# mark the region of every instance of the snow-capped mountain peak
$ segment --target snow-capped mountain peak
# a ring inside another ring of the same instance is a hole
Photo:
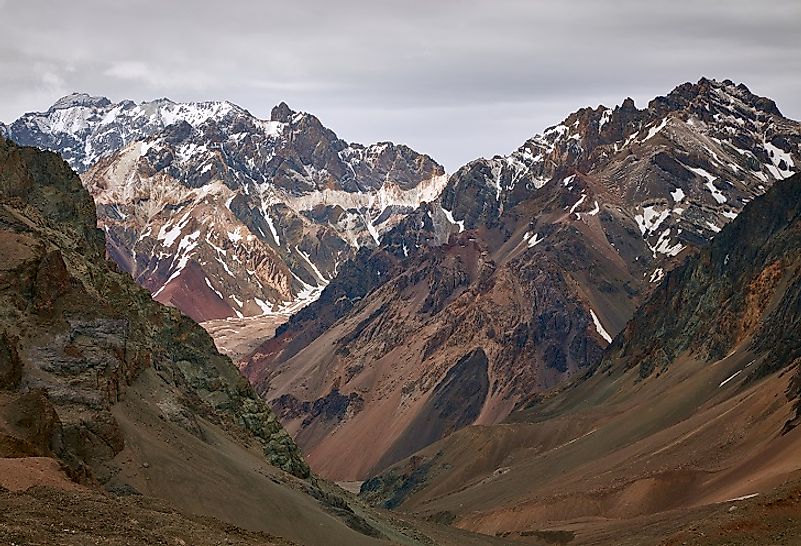
[[[84,93],[73,93],[57,100],[51,107],[49,111],[51,112],[57,110],[67,109],[76,107],[99,108],[103,108],[111,104],[111,102],[108,98],[100,96],[94,96]]]
[[[35,112],[26,114],[8,126],[8,133],[17,142],[59,152],[78,173],[85,172],[100,159],[109,155],[133,142],[144,139],[175,123],[186,122],[194,127],[213,119],[222,119],[229,115],[247,115],[246,111],[226,101],[191,103],[176,103],[165,98],[137,104],[129,100],[113,103],[107,98],[93,96],[83,93],[74,93],[60,99],[45,112]]]
[[[486,182],[485,199],[492,203],[497,216],[552,180],[566,180],[577,173],[589,175],[600,201],[631,206],[630,218],[637,219],[647,244],[654,254],[674,255],[677,249],[709,239],[727,222],[736,216],[745,204],[764,191],[774,182],[788,177],[798,170],[801,156],[801,137],[798,122],[784,118],[772,100],[752,94],[745,85],[703,78],[696,83],[683,83],[665,96],[654,98],[644,109],[638,109],[630,98],[617,107],[584,108],[571,114],[562,122],[531,138],[512,154],[471,163],[462,170],[485,172],[479,177]],[[452,188],[446,188],[443,197],[446,208],[469,228],[478,225],[487,214],[461,210],[453,196],[464,191],[458,187],[467,176],[453,176]],[[579,185],[566,183],[565,187],[578,191]],[[649,218],[655,223],[643,231]],[[628,174],[634,170],[639,171],[634,179]]]
[[[344,142],[313,115],[292,110],[285,102],[273,107],[269,121],[260,119],[228,101],[177,103],[165,98],[138,103],[74,94],[63,98],[45,112],[27,114],[8,127],[11,138],[20,143],[58,151],[82,176],[98,207],[99,224],[106,232],[110,255],[161,301],[174,304],[198,320],[215,318],[292,312],[317,297],[341,264],[361,248],[378,246],[383,234],[424,201],[434,201],[447,181],[443,169],[429,157],[388,142],[366,145]]]

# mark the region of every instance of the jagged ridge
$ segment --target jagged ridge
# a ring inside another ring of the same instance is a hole
[[[623,327],[641,300],[681,258],[703,246],[752,199],[792,173],[801,158],[801,125],[782,117],[772,101],[752,95],[744,86],[702,79],[697,84],[684,84],[640,111],[630,99],[617,108],[582,109],[528,142],[511,156],[477,160],[452,174],[440,198],[418,216],[418,223],[399,225],[392,248],[383,248],[340,267],[341,282],[282,328],[276,337],[257,349],[245,368],[310,456],[312,464],[328,476],[362,478],[444,434],[447,428],[428,436],[411,432],[417,414],[432,401],[436,387],[465,355],[481,347],[489,361],[490,388],[475,423],[495,423],[537,393],[596,362],[609,339]],[[389,423],[381,416],[392,415],[393,430],[371,456],[349,452],[348,437],[363,427],[383,427]],[[325,403],[333,393],[362,400],[331,414],[303,414],[304,408]],[[358,471],[352,461],[367,458]]]
[[[225,102],[177,104],[165,99],[137,105],[128,100],[116,104],[104,98],[73,95],[60,100],[46,112],[27,114],[9,126],[9,136],[20,143],[57,151],[83,174],[83,179],[98,205],[101,227],[106,230],[110,256],[162,302],[173,304],[197,320],[270,314],[290,314],[316,298],[337,271],[338,266],[363,246],[375,247],[381,235],[422,202],[434,200],[445,182],[443,169],[430,158],[401,145],[382,143],[366,146],[344,142],[312,115],[293,111],[284,103],[274,108],[270,120],[260,120],[238,106]]]

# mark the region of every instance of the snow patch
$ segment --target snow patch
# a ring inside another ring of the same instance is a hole
[[[678,242],[674,245],[670,246],[670,237],[671,229],[667,227],[660,235],[656,245],[652,249],[653,252],[660,253],[673,257],[677,255],[685,248],[682,243]]]
[[[259,306],[262,311],[262,315],[267,315],[272,314],[273,310],[273,306],[270,304],[258,298],[254,298],[255,303]]]
[[[662,120],[660,124],[656,126],[651,128],[641,142],[645,142],[653,137],[663,129],[667,125],[668,119],[667,117]]]
[[[158,240],[162,240],[164,248],[170,248],[181,233],[182,227],[181,225],[176,225],[171,228],[167,231],[165,231],[169,224],[164,224],[161,228],[157,237]]]
[[[217,294],[220,298],[220,299],[224,301],[225,299],[221,292],[214,288],[209,279],[207,278],[208,277],[204,278],[205,282],[209,288]]]
[[[703,168],[699,168],[687,167],[695,174],[707,179],[705,186],[710,192],[715,200],[720,204],[724,203],[728,200],[719,189],[712,182],[717,178]]]
[[[760,493],[754,493],[746,495],[745,495],[727,500],[722,502],[733,502],[747,500],[753,498],[754,498],[760,495]]]
[[[602,129],[611,119],[613,112],[611,109],[606,109],[602,114],[602,115],[599,121],[599,126],[598,128],[600,132]]]
[[[455,220],[451,211],[445,209],[441,206],[440,208],[445,215],[448,221],[453,225],[457,225],[459,228],[459,233],[463,232],[465,228],[464,225],[464,220],[458,221]]]
[[[375,241],[376,246],[380,246],[380,236],[376,228],[372,222],[368,217],[364,216],[363,218],[366,227],[369,233]]]
[[[277,245],[279,246],[281,245],[279,236],[274,223],[272,219],[266,212],[264,218],[267,223],[273,237]]]
[[[792,168],[794,165],[791,154],[783,150],[768,142],[764,142],[764,148],[771,160],[772,164],[767,166],[772,175],[778,180],[785,179],[793,174]],[[784,162],[784,168],[780,167],[782,162]]]
[[[719,388],[723,387],[724,386],[731,381],[736,377],[743,371],[739,370],[723,381],[719,384]]]
[[[322,284],[322,286],[328,285],[329,280],[325,278],[316,265],[310,260],[310,256],[301,250],[296,245],[295,249],[298,253],[310,267],[318,277]]]
[[[579,199],[570,209],[568,213],[569,215],[574,213],[577,208],[585,201],[586,197],[586,193],[582,193],[580,198]],[[580,220],[580,214],[577,214],[577,216]]]
[[[674,191],[670,192],[670,194],[673,200],[677,203],[682,201],[686,196],[682,189],[677,187]]]
[[[664,277],[664,270],[661,268],[657,268],[652,274],[649,280],[650,283],[657,283],[661,281]]]
[[[612,338],[603,326],[594,311],[590,308],[590,313],[597,332],[604,339],[609,343],[612,343]]]
[[[667,219],[670,214],[670,210],[668,209],[658,212],[656,210],[656,206],[644,206],[642,214],[635,215],[634,219],[637,223],[642,235],[644,236],[649,235],[656,231],[661,224]]]
[[[230,242],[236,244],[243,239],[241,232],[241,227],[236,227],[234,231],[227,232],[227,235]]]
[[[538,233],[531,234],[531,232],[526,232],[524,235],[523,240],[527,242],[528,247],[531,248],[535,246],[544,240],[544,237],[540,239]]]
[[[223,260],[218,256],[216,257],[215,257],[217,262],[221,265],[228,275],[234,278],[236,278],[234,274],[229,268],[226,262]]]

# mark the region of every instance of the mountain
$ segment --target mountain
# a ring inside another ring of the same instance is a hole
[[[107,98],[75,93],[57,100],[46,112],[33,112],[24,115],[7,127],[8,137],[22,144],[58,152],[78,174],[85,172],[101,158],[109,156],[132,143],[149,137],[178,121],[199,125],[213,118],[246,113],[243,110],[227,102],[211,102],[196,104],[177,104],[164,99],[138,105],[128,100],[116,104]]]
[[[624,327],[641,301],[676,263],[704,246],[754,198],[794,172],[801,159],[801,124],[783,117],[773,101],[754,95],[744,86],[704,79],[682,85],[639,110],[629,98],[616,108],[582,108],[507,156],[476,160],[453,173],[438,200],[411,215],[384,236],[378,249],[363,249],[356,259],[343,264],[318,301],[298,313],[255,351],[242,368],[299,443],[314,470],[334,479],[362,479],[469,424],[496,424],[537,395],[596,364],[608,342]]]
[[[381,143],[368,146],[345,143],[310,114],[293,112],[284,102],[273,109],[269,121],[258,119],[240,107],[226,102],[177,104],[165,99],[139,104],[128,101],[113,103],[106,98],[75,94],[59,100],[47,112],[27,114],[7,127],[9,137],[17,142],[59,152],[79,173],[96,202],[101,227],[105,230],[109,255],[162,303],[172,304],[197,321],[235,317],[288,315],[315,299],[345,261],[361,247],[375,247],[383,234],[423,201],[432,201],[446,182],[443,168],[428,157],[399,144]]]
[[[311,475],[302,455],[268,408],[227,357],[218,353],[210,336],[199,325],[175,309],[153,301],[149,294],[107,259],[104,232],[98,229],[94,202],[76,175],[58,155],[0,140],[0,468],[0,503],[3,515],[0,538],[2,544],[223,544],[373,545],[378,544],[487,544],[486,537],[394,516],[370,508],[337,487]]]
[[[538,397],[501,424],[465,428],[417,453],[362,485],[362,496],[382,505],[450,521],[459,527],[520,540],[527,536],[549,537],[573,544],[792,544],[798,535],[798,501],[801,491],[799,408],[801,404],[801,345],[798,338],[801,311],[801,174],[779,182],[751,203],[708,244],[665,275],[595,365],[572,384]]]

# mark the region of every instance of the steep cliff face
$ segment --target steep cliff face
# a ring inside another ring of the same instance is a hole
[[[582,109],[529,141],[511,155],[473,161],[453,174],[439,198],[384,236],[385,245],[339,267],[339,277],[316,303],[295,316],[250,357],[244,368],[309,455],[312,466],[333,477],[364,477],[451,430],[446,426],[429,428],[441,432],[413,440],[412,424],[435,403],[434,390],[463,356],[479,348],[488,358],[489,392],[479,390],[465,407],[481,406],[473,424],[495,423],[540,392],[596,363],[609,341],[625,325],[640,301],[684,256],[703,247],[754,198],[793,173],[801,157],[801,125],[782,116],[772,101],[756,96],[740,84],[704,80],[683,85],[639,110],[630,99],[615,108]],[[363,401],[327,418],[305,412],[334,391]],[[369,452],[355,449],[349,440],[363,428],[380,428],[384,433]],[[437,422],[442,416],[436,411],[426,418]]]
[[[0,285],[2,316],[0,355],[3,383],[14,404],[37,404],[43,411],[30,414],[30,429],[24,420],[15,421],[6,441],[13,445],[31,444],[28,455],[54,454],[66,463],[77,478],[101,477],[108,462],[123,448],[124,438],[110,410],[114,404],[125,397],[128,386],[146,371],[154,372],[165,386],[165,399],[161,401],[163,418],[200,435],[197,419],[203,418],[229,429],[244,442],[260,446],[267,460],[295,475],[308,476],[308,468],[294,444],[271,413],[227,359],[217,352],[210,337],[196,324],[176,311],[153,302],[149,295],[106,260],[103,233],[96,228],[95,206],[77,177],[57,155],[19,147],[4,140],[0,144],[1,247],[3,258]]]
[[[753,543],[770,543],[779,529],[793,529],[799,493],[801,433],[799,411],[801,348],[799,338],[801,260],[801,174],[775,183],[766,194],[755,199],[704,248],[691,255],[661,281],[604,353],[598,364],[567,386],[540,395],[496,425],[467,427],[399,462],[362,485],[362,496],[384,506],[450,520],[459,527],[521,539],[557,531],[577,543],[650,543],[696,531],[700,521],[718,521],[720,542],[741,542],[742,528],[732,523],[740,506],[758,512],[770,525],[753,523]]]

